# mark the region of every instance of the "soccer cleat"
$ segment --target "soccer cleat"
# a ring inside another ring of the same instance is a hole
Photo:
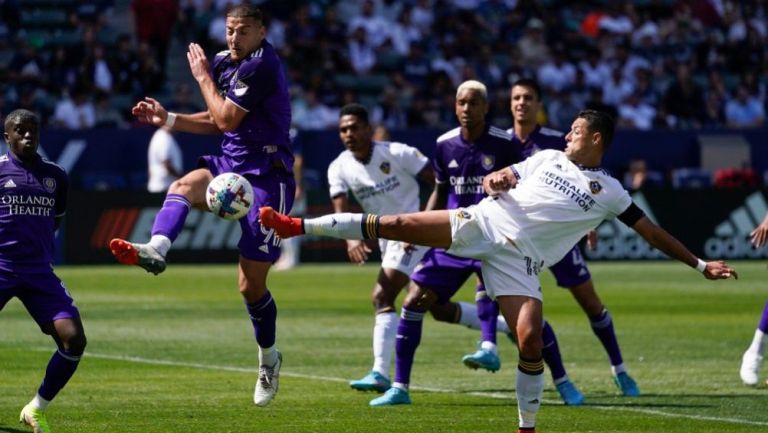
[[[35,408],[29,404],[22,409],[20,415],[19,422],[33,428],[34,433],[52,433],[47,421],[43,410]]]
[[[614,381],[624,396],[635,397],[640,395],[639,389],[636,383],[626,372],[622,372],[615,376],[614,377]]]
[[[381,396],[370,401],[368,405],[375,407],[384,406],[399,405],[403,404],[404,405],[411,404],[411,399],[410,399],[408,391],[395,387],[391,387]]]
[[[499,370],[501,365],[500,360],[497,354],[491,351],[483,349],[478,349],[475,353],[467,355],[462,358],[462,362],[469,368],[474,369],[482,368],[491,372],[495,372]]]
[[[282,355],[278,350],[278,359],[275,365],[271,366],[261,365],[259,368],[259,376],[255,386],[254,397],[254,403],[258,406],[266,406],[273,400],[278,390],[279,380],[279,373],[282,362]]]
[[[272,208],[268,206],[259,208],[259,214],[260,222],[264,227],[275,230],[275,232],[281,239],[285,239],[303,234],[302,223],[301,218],[294,218],[277,212]]]
[[[164,257],[157,252],[154,248],[147,244],[132,243],[122,239],[116,238],[110,241],[109,248],[119,263],[129,265],[136,265],[155,275],[162,273],[166,267],[166,262]]]
[[[567,380],[555,386],[557,390],[565,404],[571,406],[578,406],[584,403],[584,396],[576,387],[571,381]]]
[[[375,391],[381,393],[385,392],[391,388],[391,384],[390,380],[381,374],[375,371],[371,371],[370,373],[361,379],[352,381],[349,384],[351,388],[361,391]]]
[[[759,354],[748,350],[743,354],[741,367],[740,370],[740,376],[744,384],[753,386],[758,384],[760,367],[764,357]]]

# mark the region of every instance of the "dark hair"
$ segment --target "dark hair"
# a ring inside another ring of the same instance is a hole
[[[369,122],[369,116],[368,111],[365,106],[358,103],[351,103],[344,106],[340,111],[339,117],[347,115],[352,115],[358,117],[359,120],[366,124],[370,123]]]
[[[264,24],[264,17],[262,11],[257,7],[253,5],[249,4],[240,4],[231,7],[227,10],[226,17],[236,17],[241,18],[250,17],[262,24]]]
[[[581,118],[586,120],[588,130],[592,132],[600,132],[602,137],[603,150],[607,150],[611,143],[612,142],[615,128],[615,121],[611,115],[602,111],[587,109],[579,112],[576,118]]]
[[[530,78],[521,78],[513,83],[512,88],[516,86],[528,87],[532,89],[535,93],[538,101],[541,101],[543,96],[541,87],[538,82],[534,79]]]
[[[5,119],[4,124],[4,128],[6,132],[11,128],[14,123],[32,122],[39,126],[39,120],[36,114],[31,111],[24,109],[17,109],[8,114]]]

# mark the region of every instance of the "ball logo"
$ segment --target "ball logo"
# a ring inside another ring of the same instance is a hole
[[[56,187],[56,181],[54,178],[50,178],[46,177],[47,178],[44,178],[42,183],[44,188],[47,192],[52,193],[55,191]]]
[[[387,161],[383,161],[379,167],[380,169],[383,173],[388,175],[389,174],[391,170],[391,166],[389,162]]]

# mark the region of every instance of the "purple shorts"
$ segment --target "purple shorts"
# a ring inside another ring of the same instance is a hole
[[[549,268],[555,277],[558,286],[565,288],[570,288],[581,284],[591,279],[591,276],[581,251],[577,245],[570,251],[557,263]]]
[[[51,271],[45,271],[37,273],[11,273],[4,271],[0,271],[0,311],[13,296],[19,298],[27,310],[39,326],[61,319],[81,317],[75,304],[73,299],[59,278]]]
[[[472,274],[476,274],[482,282],[481,265],[481,260],[463,258],[449,254],[442,248],[433,248],[426,253],[414,272],[410,276],[412,281],[422,287],[432,289],[438,296],[438,304],[446,303],[462,286]]]
[[[292,207],[296,188],[294,176],[281,168],[275,168],[266,174],[254,175],[246,163],[234,161],[230,158],[223,156],[213,156],[209,155],[200,157],[198,167],[207,167],[214,176],[227,172],[234,172],[245,176],[250,182],[254,191],[254,204],[247,215],[239,220],[242,232],[238,246],[240,250],[240,255],[249,260],[268,262],[275,262],[280,255],[280,241],[275,235],[274,231],[263,227],[259,221],[259,207],[270,206],[281,213],[288,214]]]

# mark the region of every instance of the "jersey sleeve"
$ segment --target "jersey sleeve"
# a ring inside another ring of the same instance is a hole
[[[55,217],[63,217],[66,212],[68,198],[69,182],[67,174],[62,170],[58,177],[57,183],[58,183],[56,190]]]
[[[424,168],[429,161],[427,157],[422,154],[417,148],[400,143],[392,143],[391,148],[392,155],[397,158],[399,165],[408,173],[415,176]]]
[[[259,105],[273,90],[276,85],[275,73],[279,72],[277,68],[270,67],[270,63],[259,57],[254,57],[249,59],[241,65],[237,72],[237,81],[231,85],[227,94],[226,98],[244,110],[248,112]]]
[[[543,151],[538,152],[526,159],[510,166],[516,178],[519,180],[526,178],[548,157],[552,156],[552,151],[543,150]]]
[[[632,207],[633,203],[632,199],[628,192],[622,188],[619,182],[615,181],[616,186],[618,190],[616,196],[612,202],[613,206],[609,210],[612,214],[608,217],[612,219],[623,214]],[[638,217],[632,223],[637,222]]]
[[[327,172],[329,187],[329,194],[331,198],[335,197],[341,194],[347,195],[349,187],[345,180],[343,179],[341,171],[341,163],[338,157],[329,166]]]

